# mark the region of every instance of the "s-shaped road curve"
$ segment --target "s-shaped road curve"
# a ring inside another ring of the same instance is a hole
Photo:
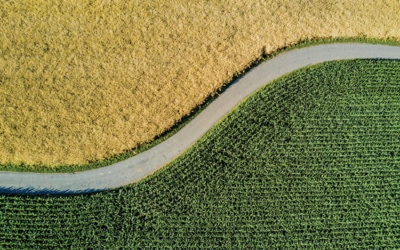
[[[347,59],[370,58],[400,59],[400,46],[378,45],[359,43],[339,43],[333,44],[321,45],[292,50],[278,55],[254,68],[236,81],[204,110],[173,136],[159,144],[137,155],[112,165],[96,169],[74,173],[44,173],[0,172],[0,193],[25,194],[65,194],[97,192],[112,189],[134,183],[150,175],[170,162],[189,148],[206,132],[244,99],[253,92],[277,78],[293,71],[311,65],[328,61]]]

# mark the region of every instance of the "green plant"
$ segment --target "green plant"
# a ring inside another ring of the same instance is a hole
[[[400,244],[400,205],[398,201],[400,188],[400,139],[397,135],[400,128],[399,104],[400,100],[400,61],[382,60],[352,60],[326,63],[298,71],[279,79],[253,95],[230,114],[186,153],[151,177],[131,186],[107,192],[88,195],[60,196],[22,196],[0,195],[0,247],[7,248],[253,248],[398,248]]]

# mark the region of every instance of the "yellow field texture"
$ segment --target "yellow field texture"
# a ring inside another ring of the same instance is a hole
[[[263,49],[268,53],[307,38],[362,37],[400,39],[400,0],[271,0],[267,1],[247,0],[164,0],[160,1],[88,0],[63,1],[59,0],[0,0],[0,163],[44,164],[51,167],[63,164],[81,164],[119,154],[151,140],[171,126],[192,109],[260,56]]]

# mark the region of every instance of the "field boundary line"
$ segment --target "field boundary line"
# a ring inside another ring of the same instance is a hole
[[[125,186],[139,181],[165,166],[187,150],[209,130],[251,94],[272,81],[296,70],[319,63],[337,60],[354,59],[400,59],[400,46],[360,43],[334,43],[294,49],[278,55],[260,64],[238,79],[191,121],[171,137],[147,150],[130,158],[105,167],[74,173],[42,173],[12,172],[0,171],[0,193],[13,194],[72,194],[98,192]]]

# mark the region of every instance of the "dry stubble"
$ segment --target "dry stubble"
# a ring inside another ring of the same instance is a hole
[[[261,55],[262,47],[267,53],[307,38],[367,36],[373,38],[392,38],[400,40],[400,1],[317,0],[311,1],[298,0],[272,1],[190,1],[182,0],[162,1],[82,0],[70,1],[30,0],[12,1],[0,0],[0,163],[42,164],[52,167],[62,164],[81,164],[115,155],[149,141],[170,127],[193,108]]]

